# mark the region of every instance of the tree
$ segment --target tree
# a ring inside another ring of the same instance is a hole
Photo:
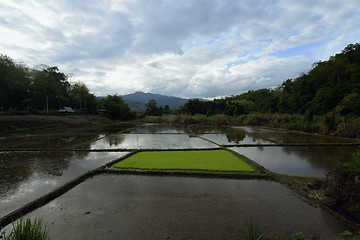
[[[23,64],[19,63],[15,63],[12,59],[5,55],[0,55],[0,99],[1,107],[8,108],[15,108],[19,110],[23,109],[28,106],[30,80],[29,77],[29,68]]]
[[[161,116],[162,114],[162,109],[158,107],[157,108],[157,104],[156,100],[152,99],[145,105],[146,107],[145,113],[146,115],[157,116]]]
[[[41,65],[36,69],[32,71],[31,96],[33,100],[34,107],[38,109],[58,109],[69,104],[70,100],[68,95],[70,84],[67,80],[67,76],[63,73],[61,73],[57,67],[49,67],[45,65]]]
[[[105,99],[103,101],[104,108],[105,108],[109,117],[109,118],[114,119],[127,120],[133,118],[135,115],[130,110],[129,106],[124,102],[122,98],[116,95],[107,95],[109,96]]]
[[[96,97],[92,94],[89,91],[88,87],[82,82],[80,81],[75,83],[71,84],[69,94],[72,105],[73,106],[81,110],[85,109],[85,111],[94,113],[96,109]]]

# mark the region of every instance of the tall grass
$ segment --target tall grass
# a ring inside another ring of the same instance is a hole
[[[250,216],[250,221],[249,223],[246,219],[245,222],[245,228],[241,231],[244,236],[246,239],[247,240],[262,240],[264,239],[264,235],[260,228],[258,223],[254,223],[251,217]]]
[[[41,218],[36,217],[33,222],[29,218],[25,219],[21,218],[17,221],[12,223],[12,229],[11,233],[7,236],[5,230],[0,229],[0,239],[3,240],[46,240],[50,239],[48,235],[48,230],[44,224]]]

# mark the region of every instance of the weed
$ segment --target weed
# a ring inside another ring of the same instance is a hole
[[[342,238],[338,240],[360,240],[360,230],[357,234],[353,234],[353,233],[349,231],[345,231],[341,234],[342,236]]]
[[[319,238],[312,236],[314,237],[307,238],[304,236],[302,232],[300,232],[293,235],[293,236],[289,238],[285,237],[280,237],[272,238],[270,239],[277,240],[318,240]]]
[[[247,240],[260,240],[264,239],[263,233],[260,228],[258,223],[254,223],[251,217],[250,216],[250,221],[249,223],[246,219],[245,222],[245,228],[241,230],[241,231]]]
[[[20,240],[24,239],[31,240],[42,240],[49,239],[48,232],[47,228],[46,230],[46,225],[44,225],[41,218],[35,218],[33,223],[30,219],[23,220],[23,218],[20,218],[15,224],[13,221],[12,226],[13,228],[11,233],[10,234],[6,239],[5,234],[5,232],[2,236],[3,239],[10,240]]]

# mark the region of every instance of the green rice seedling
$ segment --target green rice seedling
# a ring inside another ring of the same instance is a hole
[[[254,169],[239,158],[227,151],[223,150],[201,150],[199,151],[158,151],[140,152],[114,165],[117,168],[127,169],[168,170],[194,170],[217,171],[231,171],[254,172]]]
[[[246,219],[245,222],[245,228],[241,231],[247,240],[262,240],[264,239],[264,235],[261,229],[260,228],[258,223],[254,223],[251,217],[250,216],[250,221],[249,223]]]
[[[35,218],[33,223],[28,217],[25,221],[22,217],[16,223],[12,223],[13,228],[11,233],[8,238],[8,240],[24,240],[22,239],[31,240],[45,240],[49,239],[48,233],[48,229],[46,229],[46,225],[44,225],[42,219],[40,218]]]

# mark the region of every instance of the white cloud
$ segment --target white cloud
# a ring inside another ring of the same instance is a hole
[[[32,66],[39,64],[56,65],[64,72],[74,74],[73,81],[83,80],[93,92],[98,95],[130,93],[136,91],[144,91],[186,97],[210,97],[237,94],[251,89],[272,87],[279,85],[288,78],[293,78],[309,70],[311,63],[320,59],[324,60],[340,51],[348,44],[358,41],[360,34],[360,8],[357,0],[301,1],[279,0],[269,1],[197,0],[193,1],[147,0],[96,0],[82,1],[78,0],[48,1],[30,0],[9,1],[3,0],[0,4],[0,53],[8,55],[16,61],[23,61]]]

